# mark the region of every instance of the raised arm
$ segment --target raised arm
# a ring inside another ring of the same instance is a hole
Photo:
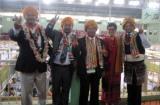
[[[56,15],[55,17],[51,19],[47,26],[45,31],[47,36],[52,39],[54,38],[54,33],[53,29],[55,25],[59,18],[60,17]]]
[[[9,31],[9,35],[11,39],[12,40],[17,41],[21,41],[22,39],[23,37],[24,39],[24,33],[22,29],[22,25],[21,24],[22,18],[20,17],[15,16],[13,20],[14,22],[14,27]]]

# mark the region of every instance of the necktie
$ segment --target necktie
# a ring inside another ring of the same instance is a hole
[[[68,49],[68,45],[66,44],[67,42],[66,43],[67,39],[65,38],[63,38],[64,47],[63,48],[60,58],[60,62],[63,63],[65,62],[67,55]]]

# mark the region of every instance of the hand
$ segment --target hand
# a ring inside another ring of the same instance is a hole
[[[139,52],[136,50],[132,50],[131,53],[134,58],[138,58],[139,56]]]
[[[78,40],[77,39],[73,39],[72,42],[72,47],[74,47],[78,46]]]
[[[57,13],[54,18],[51,19],[49,23],[53,25],[56,25],[54,24],[58,21],[59,17],[58,15],[57,17]]]
[[[15,15],[13,19],[14,23],[15,30],[16,29],[21,29],[22,27],[21,23],[22,25],[22,17],[20,15],[19,17]]]
[[[102,49],[101,52],[105,58],[106,57],[108,56],[108,51],[104,49]]]

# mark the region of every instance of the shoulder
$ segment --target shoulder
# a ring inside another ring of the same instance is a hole
[[[53,29],[53,32],[59,34],[60,34],[62,33],[58,30]]]
[[[81,42],[85,41],[85,36],[81,38],[78,38],[78,41]]]
[[[110,41],[110,37],[109,36],[105,36],[103,40],[105,43],[109,41]]]
[[[139,39],[140,39],[140,34],[137,32],[135,32],[136,38]]]
[[[117,41],[121,41],[123,38],[123,34],[118,34],[116,35],[115,36],[115,37]]]
[[[137,37],[139,36],[139,33],[135,31],[133,33],[131,33]]]
[[[62,32],[58,30],[53,30],[53,33],[55,37],[61,37],[62,36]]]
[[[141,43],[141,39],[139,33],[138,32],[134,32],[135,37],[134,37],[137,43]]]

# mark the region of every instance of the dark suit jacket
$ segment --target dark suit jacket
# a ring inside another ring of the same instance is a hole
[[[49,62],[51,62],[48,64],[52,65],[54,62],[55,57],[58,49],[59,49],[60,42],[63,36],[63,33],[61,31],[53,30],[53,27],[55,26],[48,24],[46,28],[46,32],[45,30],[47,36],[51,39],[53,45],[52,46],[52,55],[51,53],[50,58]],[[74,61],[71,61],[71,63],[70,67],[71,71],[75,70],[73,63],[74,65]]]
[[[78,46],[74,48],[73,49],[73,53],[77,61],[77,70],[78,68],[77,73],[80,78],[85,78],[83,77],[87,76],[86,61],[86,57],[87,53],[86,48],[86,44],[85,37],[81,38],[78,40]],[[103,70],[105,69],[101,69],[99,65],[96,67],[96,73],[98,78],[100,78]],[[102,40],[101,39],[101,44],[104,44]],[[104,57],[103,59],[105,60]]]
[[[19,50],[19,54],[16,64],[15,69],[18,71],[26,73],[32,73],[36,71],[37,70],[39,72],[45,72],[47,68],[45,61],[44,63],[41,63],[36,60],[32,50],[29,44],[28,40],[26,40],[25,35],[23,30],[22,29],[16,37],[14,34],[14,32],[12,28],[9,33],[11,39],[17,42],[18,45],[20,49]],[[44,40],[42,37],[42,46],[44,49]]]

